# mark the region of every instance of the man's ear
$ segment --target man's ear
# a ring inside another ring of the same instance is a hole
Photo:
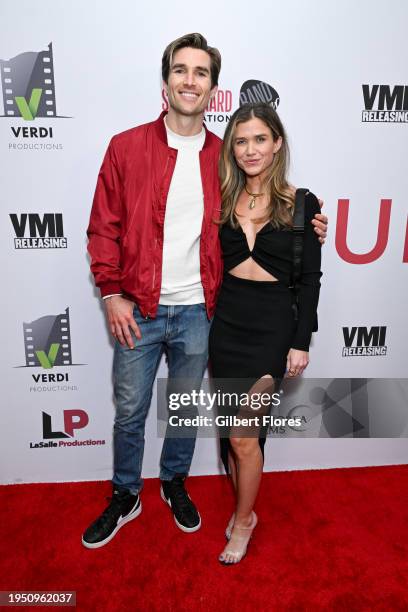
[[[162,81],[162,88],[166,93],[167,95],[168,93],[168,87],[167,83],[163,80]]]
[[[210,92],[210,99],[213,99],[215,96],[218,90],[218,86],[217,85],[213,87]]]

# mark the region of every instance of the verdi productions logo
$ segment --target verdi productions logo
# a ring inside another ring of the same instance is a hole
[[[393,86],[376,84],[372,85],[367,84],[363,84],[362,88],[364,104],[364,109],[362,112],[362,122],[408,123],[408,85],[397,85]]]
[[[65,368],[84,364],[76,364],[72,362],[72,355],[69,308],[66,308],[65,312],[57,315],[48,315],[27,323],[23,323],[23,331],[26,362],[24,368],[40,368],[44,371],[36,372],[31,374],[31,381],[30,392],[65,391],[77,391],[78,387],[70,384],[70,372]]]
[[[14,245],[15,249],[38,249],[61,248],[67,248],[67,240],[64,235],[63,224],[63,217],[61,213],[47,213],[42,215],[30,213],[24,213],[19,215],[15,214],[9,214],[15,232]]]
[[[80,439],[75,439],[76,430],[83,430],[89,423],[89,415],[83,410],[78,409],[76,410],[63,410],[62,414],[52,416],[46,412],[42,412],[42,434],[43,440],[36,442],[29,442],[30,449],[47,448],[57,448],[87,446],[99,446],[105,444],[106,440]]]
[[[342,357],[359,356],[383,356],[387,354],[387,346],[385,345],[387,326],[373,326],[371,327],[343,327],[344,346],[342,352]]]
[[[10,129],[14,140],[9,143],[9,149],[34,149],[39,150],[62,149],[62,144],[57,144],[48,140],[54,138],[53,127],[44,125],[37,125],[37,120],[67,118],[57,114],[54,67],[52,42],[50,43],[47,50],[37,52],[31,51],[22,53],[8,60],[0,60],[4,112],[3,117],[11,119],[18,119],[29,125],[12,125]]]
[[[278,92],[270,85],[264,81],[254,80],[247,80],[242,84],[240,91],[239,102],[240,106],[250,103],[262,102],[270,105],[275,111],[279,104],[280,100]]]

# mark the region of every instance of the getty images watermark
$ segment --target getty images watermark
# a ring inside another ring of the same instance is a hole
[[[207,392],[202,389],[188,392],[171,392],[168,397],[168,408],[170,412],[168,419],[169,427],[211,427],[215,425],[219,427],[262,427],[287,425],[301,427],[302,421],[300,417],[290,418],[275,417],[271,414],[262,414],[262,412],[269,411],[270,408],[279,406],[281,402],[281,393],[254,392],[229,392],[218,390],[214,392]],[[192,408],[201,409],[211,413],[216,409],[222,410],[223,414],[206,414],[188,415],[184,414],[184,409],[188,410]],[[229,411],[238,410],[237,414]]]
[[[385,438],[408,437],[408,379],[352,379],[348,378],[332,379],[284,379],[280,381],[264,378],[257,381],[250,379],[204,379],[201,385],[190,379],[157,379],[157,412],[159,437],[228,437],[232,435],[244,437],[256,437],[260,436],[316,438]]]

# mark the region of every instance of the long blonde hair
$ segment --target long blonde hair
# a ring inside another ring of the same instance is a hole
[[[219,170],[222,204],[220,224],[230,223],[233,227],[237,227],[238,223],[235,217],[235,209],[238,198],[246,184],[246,174],[237,164],[233,152],[233,140],[236,128],[239,123],[244,123],[254,118],[262,120],[270,129],[274,141],[281,137],[283,142],[280,148],[275,154],[263,187],[268,195],[268,206],[262,219],[254,219],[254,222],[270,221],[273,227],[278,228],[292,225],[292,218],[294,203],[294,193],[287,180],[287,175],[289,160],[289,152],[285,130],[281,121],[275,110],[266,103],[255,103],[244,105],[234,112],[225,131],[219,164]]]

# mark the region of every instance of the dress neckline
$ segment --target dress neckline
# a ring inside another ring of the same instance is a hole
[[[246,244],[248,251],[251,257],[255,249],[258,236],[264,229],[266,227],[271,224],[268,220],[257,232],[255,232],[254,244],[252,249],[249,248],[248,238],[237,218],[236,215],[234,215],[237,222],[238,226],[237,230],[240,231]]]
[[[255,232],[255,237],[260,233],[264,230],[263,229],[269,225],[270,225],[270,221],[267,221],[259,230]],[[235,220],[237,221],[238,227],[237,229],[240,230],[246,237],[246,235],[236,215],[234,213]],[[233,227],[232,229],[234,229]]]

